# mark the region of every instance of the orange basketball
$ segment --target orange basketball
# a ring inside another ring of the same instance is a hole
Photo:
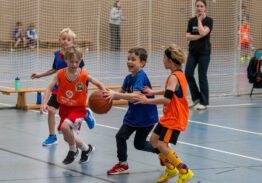
[[[110,103],[103,95],[103,91],[99,90],[94,92],[89,96],[88,106],[89,104],[90,109],[94,112],[98,114],[104,114],[106,113],[111,109],[112,105],[112,100]]]

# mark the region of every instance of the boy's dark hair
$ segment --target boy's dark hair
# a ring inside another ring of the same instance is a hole
[[[132,48],[127,52],[129,53],[133,53],[138,56],[139,56],[140,60],[145,61],[146,63],[147,59],[148,55],[147,56],[147,52],[144,48],[140,48],[134,47],[136,48]]]

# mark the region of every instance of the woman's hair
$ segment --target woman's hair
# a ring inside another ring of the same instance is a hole
[[[195,4],[196,6],[196,3],[200,1],[201,2],[206,6],[207,6],[206,0],[196,0]]]
[[[65,60],[70,60],[75,57],[79,60],[82,60],[83,54],[83,50],[79,47],[75,46],[71,46],[73,47],[66,48],[64,52],[64,56]]]
[[[74,39],[76,38],[76,34],[69,28],[66,28],[64,29],[60,32],[59,37],[60,37],[65,33],[66,33],[71,37]]]
[[[116,0],[113,5],[113,7],[117,7],[118,2],[120,2],[120,0]]]
[[[181,66],[182,64],[186,62],[186,56],[183,50],[179,46],[175,44],[171,44],[165,51],[166,56],[170,59],[176,64]]]

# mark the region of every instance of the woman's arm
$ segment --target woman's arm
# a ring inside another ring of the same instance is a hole
[[[191,41],[193,41],[201,39],[203,36],[201,35],[194,35],[190,33],[186,33],[186,40]]]
[[[205,26],[203,26],[202,20],[207,17],[205,16],[207,15],[203,14],[197,17],[198,21],[198,30],[199,34],[203,37],[207,35],[210,31],[209,27]]]

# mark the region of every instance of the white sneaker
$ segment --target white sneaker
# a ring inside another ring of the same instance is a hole
[[[190,109],[197,105],[197,103],[198,105],[200,101],[199,100],[198,98],[197,100],[193,101],[193,103],[189,105],[189,109]]]
[[[206,110],[207,108],[208,107],[199,103],[193,107],[195,108],[193,109],[198,110]]]

